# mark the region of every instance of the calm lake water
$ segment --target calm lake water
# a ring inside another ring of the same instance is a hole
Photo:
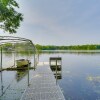
[[[61,79],[58,80],[58,83],[61,88],[66,99],[67,100],[100,100],[100,52],[78,52],[74,51],[76,52],[62,52],[64,53],[57,52],[41,53],[39,56],[39,61],[42,62],[47,62],[49,61],[49,57],[62,57],[62,75]],[[27,87],[28,81],[27,77],[28,77],[27,71],[22,72],[20,71],[4,71],[1,73],[0,71],[0,100],[20,100],[20,98],[26,87]],[[14,58],[13,60],[14,54],[12,53],[4,53],[3,56],[3,68],[5,68],[13,65],[14,63]],[[28,55],[24,54],[16,54],[16,60],[22,58],[26,58],[30,59],[33,64],[33,59],[34,58],[32,54]],[[31,80],[32,75],[34,72],[34,70],[31,70],[29,74]]]

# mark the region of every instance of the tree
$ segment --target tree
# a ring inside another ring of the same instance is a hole
[[[19,8],[19,7],[18,3],[14,0],[0,0],[0,28],[7,32],[12,33],[16,33],[16,28],[17,30],[20,25],[20,23],[23,19],[23,15],[22,14],[17,12],[15,9],[15,8]]]

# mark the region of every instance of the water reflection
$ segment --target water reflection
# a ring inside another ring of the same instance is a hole
[[[28,77],[28,73],[27,75],[28,71],[26,70],[22,71],[18,70],[19,71],[6,71],[0,72],[0,100],[20,100],[21,97],[26,88],[27,88],[28,84],[28,79],[27,81]],[[32,69],[29,74],[30,74],[30,78],[32,78],[32,72],[33,74]]]
[[[56,81],[62,79],[62,58],[60,57],[50,57],[50,61],[49,59],[50,63],[50,67],[56,79]]]
[[[93,89],[96,93],[100,94],[100,76],[88,76],[87,79],[90,83],[91,84]]]
[[[95,52],[74,52],[70,51],[72,52],[63,52],[65,53],[59,52],[60,53],[52,52],[48,53],[47,51],[45,54],[45,52],[38,55],[39,59],[40,62],[44,62],[42,61],[48,62],[48,61],[51,56],[53,57],[58,56],[58,55],[62,57],[62,64],[63,68],[61,67],[60,69],[58,66],[57,71],[57,75],[56,72],[56,68],[51,67],[52,70],[55,76],[59,81],[58,82],[59,86],[61,87],[63,92],[66,99],[67,100],[100,100],[100,53],[99,51]],[[1,76],[2,76],[0,71],[0,95],[4,92],[7,87],[12,81],[13,78],[14,80],[12,84],[8,89],[8,90],[4,96],[1,98],[0,96],[0,100],[15,100],[16,97],[16,100],[20,100],[22,93],[27,86],[27,78],[28,76],[27,71],[13,71],[11,72],[5,71],[3,75],[4,76],[2,80]],[[16,54],[16,59],[22,58],[26,57],[25,58],[29,57],[32,63],[33,59],[33,55],[31,53],[29,56],[26,54]],[[3,54],[3,58],[6,60],[3,60],[3,66],[5,66],[8,59],[9,60],[13,56],[12,54],[8,54],[8,56],[5,54]],[[31,78],[33,71],[30,75]],[[10,98],[13,97],[12,99]],[[62,77],[63,75],[63,79]],[[12,56],[9,56],[10,55]],[[9,63],[8,64],[9,66]]]
[[[17,82],[21,81],[28,73],[28,71],[26,70],[17,70],[16,74],[16,78]]]
[[[58,80],[62,79],[62,68],[58,68],[57,67],[57,71],[56,68],[55,68],[51,66],[50,67],[55,77],[56,79],[57,77],[57,81]]]
[[[30,80],[32,76],[32,70],[28,71],[28,69],[26,70],[22,70],[10,71],[6,71],[0,72],[0,100],[20,100],[20,99],[22,95],[22,94],[28,85]],[[30,59],[32,63],[30,66],[33,67],[34,61],[34,54],[32,53],[28,54],[30,53],[21,53],[7,52],[3,52],[2,62],[3,66],[1,67],[6,68],[11,67],[11,66],[16,64],[14,63],[16,60],[21,58]]]
[[[44,50],[39,53],[41,54],[75,54],[78,55],[76,54],[81,55],[100,55],[100,50]]]

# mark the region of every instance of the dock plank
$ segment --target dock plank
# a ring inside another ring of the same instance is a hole
[[[39,66],[36,71],[32,79],[31,80],[30,85],[25,91],[21,98],[21,100],[65,100],[64,96],[58,84],[56,84],[56,81],[52,72],[50,68],[48,67],[50,66],[45,66],[45,65],[43,66]]]

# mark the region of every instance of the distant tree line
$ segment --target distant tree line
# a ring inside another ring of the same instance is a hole
[[[46,46],[42,45],[36,44],[36,48],[39,50],[100,50],[100,45],[80,45],[66,46],[61,46],[47,45]]]
[[[43,50],[100,50],[100,45],[95,45],[97,44],[93,45],[80,45],[66,46],[62,46],[48,45],[41,45],[37,44],[35,45],[38,51],[39,49],[40,51]],[[2,45],[4,51],[12,51],[16,50],[16,52],[30,52],[28,51],[33,52],[33,47],[28,43],[17,43],[14,45],[10,43],[5,43],[7,44]]]

